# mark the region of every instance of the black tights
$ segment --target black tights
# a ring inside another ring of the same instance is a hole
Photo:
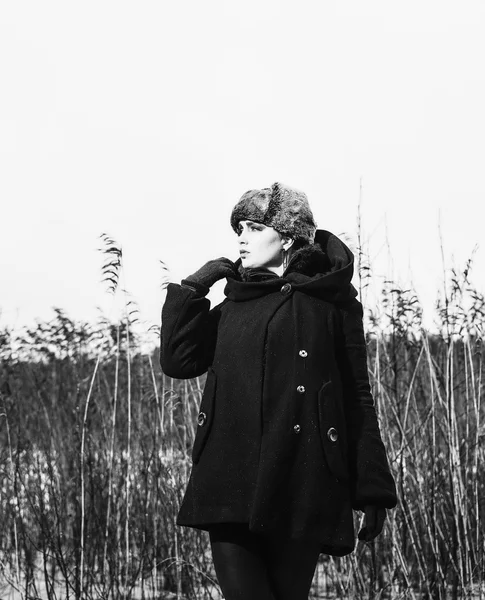
[[[288,540],[284,540],[280,537],[250,533],[247,525],[239,524],[222,524],[211,528],[210,539],[214,566],[225,600],[307,600],[320,551],[318,544]]]

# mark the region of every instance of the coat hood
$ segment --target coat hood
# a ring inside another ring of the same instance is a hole
[[[331,232],[324,230],[317,229],[315,236],[314,244],[304,246],[295,251],[284,273],[280,276],[265,268],[253,269],[244,269],[239,258],[235,263],[239,275],[234,278],[228,278],[224,293],[229,300],[238,301],[243,301],[259,297],[280,290],[284,283],[290,283],[293,289],[332,302],[341,302],[355,298],[358,294],[351,282],[354,269],[354,255],[344,242]]]

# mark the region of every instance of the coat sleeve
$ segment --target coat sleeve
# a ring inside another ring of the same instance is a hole
[[[162,310],[162,319],[160,337],[160,364],[163,372],[167,375],[174,378],[187,379],[199,376],[206,372],[213,361],[217,334],[217,329],[220,316],[220,308],[225,301],[215,307],[211,310],[209,300],[198,290],[180,284],[170,283],[167,288],[167,294]]]
[[[367,351],[363,325],[363,313],[362,304],[356,299],[338,306],[341,329],[337,352],[337,359],[342,381],[342,388],[348,427],[348,447],[353,497],[353,509],[362,510],[367,504],[387,508],[393,508],[397,502],[396,489],[394,479],[390,471],[385,448],[381,436],[368,376]]]

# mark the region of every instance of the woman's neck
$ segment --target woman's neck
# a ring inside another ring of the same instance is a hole
[[[284,271],[284,267],[282,263],[281,265],[280,265],[276,267],[267,267],[268,269],[269,270],[275,273],[276,275],[281,276],[282,276]]]

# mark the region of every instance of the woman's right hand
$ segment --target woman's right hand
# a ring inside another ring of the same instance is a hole
[[[197,284],[205,286],[209,288],[217,281],[226,277],[235,277],[237,272],[235,264],[229,259],[224,257],[220,257],[209,261],[193,274],[188,276],[184,281],[190,285],[191,282]]]

